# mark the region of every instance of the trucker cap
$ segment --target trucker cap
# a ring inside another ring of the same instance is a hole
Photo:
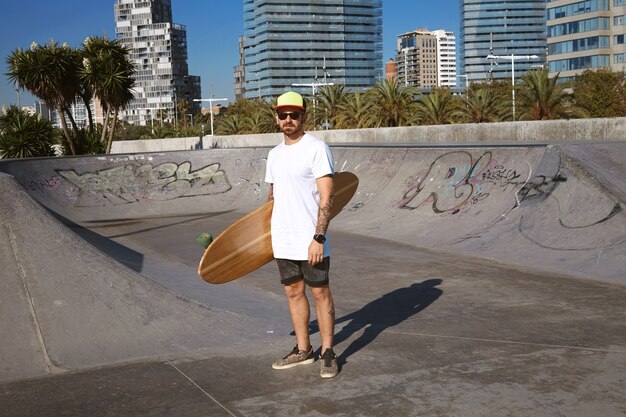
[[[295,92],[290,91],[285,93],[278,97],[277,101],[277,105],[275,106],[275,110],[278,110],[283,107],[295,107],[304,110],[307,108],[301,95]]]

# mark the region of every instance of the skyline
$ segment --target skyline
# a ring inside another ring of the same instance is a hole
[[[52,39],[62,44],[66,42],[73,47],[78,47],[87,36],[107,36],[111,39],[115,38],[114,0],[91,0],[88,9],[80,0],[58,0],[54,2],[25,0],[6,4],[0,28],[0,53],[2,57],[2,74],[0,84],[0,107],[17,104],[16,91],[5,75],[7,71],[6,59],[13,50],[19,47],[27,49],[33,41],[43,45]],[[172,0],[173,22],[187,27],[189,74],[201,76],[203,98],[216,97],[234,100],[233,69],[239,62],[238,39],[243,33],[243,3],[239,0],[206,0],[198,5],[183,1]],[[443,29],[454,32],[458,43],[459,19],[459,0],[442,0],[434,4],[420,0],[383,0],[383,64],[395,55],[397,35],[419,28],[427,28],[431,30]],[[26,91],[20,91],[20,106],[34,105],[36,99]],[[415,10],[415,17],[406,11]]]

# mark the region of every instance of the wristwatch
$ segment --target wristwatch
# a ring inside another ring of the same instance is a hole
[[[321,234],[318,234],[314,235],[313,239],[317,242],[321,244],[323,244],[326,240],[326,239],[325,235]]]

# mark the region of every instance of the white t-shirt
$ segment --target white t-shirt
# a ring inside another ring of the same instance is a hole
[[[316,231],[319,208],[320,196],[316,186],[316,179],[333,173],[333,158],[330,149],[324,142],[307,133],[294,145],[286,145],[282,142],[270,151],[268,156],[265,181],[273,185],[274,204],[271,222],[272,245],[275,258],[295,260],[307,260],[309,246]],[[330,247],[327,240],[324,246],[324,256],[330,256]]]

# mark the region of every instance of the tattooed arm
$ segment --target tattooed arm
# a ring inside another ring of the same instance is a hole
[[[316,184],[320,195],[320,202],[317,225],[315,234],[325,235],[329,225],[334,196],[334,181],[332,175],[327,175],[316,180]],[[323,259],[324,245],[313,240],[309,247],[309,264],[314,265],[320,263]]]

